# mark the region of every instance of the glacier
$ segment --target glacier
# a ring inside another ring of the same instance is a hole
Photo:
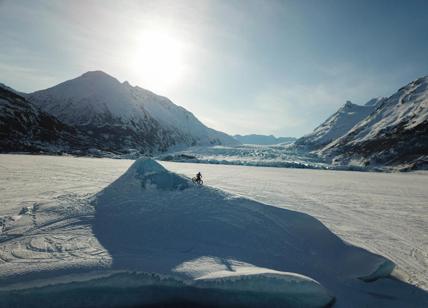
[[[267,145],[261,145],[243,144],[245,145],[225,146],[215,146],[207,147],[195,146],[184,149],[176,150],[171,150],[167,152],[156,156],[155,158],[164,161],[213,164],[235,165],[254,166],[292,168],[329,169],[332,166],[324,162],[317,156],[306,151],[303,151],[289,144]]]

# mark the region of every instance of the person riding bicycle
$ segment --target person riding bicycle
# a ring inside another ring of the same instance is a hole
[[[198,172],[195,177],[192,178],[192,182],[196,184],[203,185],[202,174],[199,172]]]
[[[198,172],[196,175],[196,181],[199,182],[202,180],[202,176],[201,172]]]

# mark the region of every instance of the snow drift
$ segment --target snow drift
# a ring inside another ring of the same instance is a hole
[[[393,263],[384,258],[344,243],[317,220],[306,214],[282,209],[227,194],[214,188],[194,186],[189,179],[170,172],[151,159],[139,159],[117,180],[97,195],[94,231],[96,236],[112,257],[112,269],[142,272],[152,272],[184,280],[187,285],[204,289],[262,293],[263,297],[280,295],[282,301],[291,305],[323,306],[332,301],[332,295],[318,281],[330,283],[337,280],[370,277],[371,280],[388,275],[394,267]]]

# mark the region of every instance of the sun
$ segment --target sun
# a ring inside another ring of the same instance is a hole
[[[130,64],[134,72],[138,77],[141,86],[151,90],[159,91],[163,91],[174,86],[178,85],[183,77],[185,70],[185,44],[172,34],[161,30],[152,30],[140,33],[137,38],[137,42],[133,57],[130,58]]]

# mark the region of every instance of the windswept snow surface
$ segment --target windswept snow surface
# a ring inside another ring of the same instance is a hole
[[[351,243],[387,257],[397,264],[394,274],[407,281],[428,291],[428,209],[427,205],[428,195],[428,172],[421,171],[410,174],[402,173],[367,173],[361,172],[274,168],[256,168],[241,166],[223,166],[217,165],[162,162],[169,170],[190,176],[198,171],[202,172],[205,183],[236,194],[252,198],[261,202],[307,213],[317,218],[343,239]]]
[[[377,279],[389,274],[394,264],[383,257],[344,243],[317,220],[305,214],[284,209],[301,207],[302,212],[317,207],[324,210],[323,220],[339,222],[337,230],[349,229],[356,239],[369,243],[385,235],[383,212],[378,212],[368,238],[361,238],[358,224],[368,229],[370,220],[361,211],[351,211],[346,202],[354,203],[351,192],[362,187],[353,173],[330,173],[323,171],[164,163],[168,169],[151,160],[140,160],[124,173],[133,161],[83,158],[0,155],[2,232],[0,239],[0,306],[35,302],[46,303],[46,293],[56,299],[59,305],[82,306],[75,296],[80,294],[95,304],[120,305],[117,294],[121,294],[126,304],[153,303],[163,300],[192,299],[205,304],[236,304],[236,300],[246,306],[322,306],[336,296],[338,307],[425,307],[428,303],[427,293],[410,285],[391,279]],[[167,170],[173,170],[192,175],[201,169],[207,183],[277,205],[271,206],[208,187],[196,187],[189,180]],[[343,209],[326,210],[326,206],[311,199],[322,195],[318,176],[323,176],[331,189],[336,188],[338,192],[336,200],[342,198]],[[416,193],[408,202],[416,205],[418,200],[426,200],[426,192],[418,189],[415,179],[424,184],[427,178],[424,174],[400,175],[399,183],[407,175],[413,180],[409,192]],[[424,220],[426,208],[416,206],[405,214],[406,208],[391,204],[386,216],[394,210],[404,218],[413,214]],[[409,248],[398,240],[384,237],[384,250],[391,253]],[[425,227],[414,216],[416,232],[410,243],[426,243]],[[312,178],[305,187],[307,194],[299,195],[303,187],[294,194],[289,190],[307,181]],[[416,276],[420,283],[426,276],[426,264]],[[354,178],[347,195],[340,183],[345,183]],[[426,245],[417,259],[426,262]],[[331,179],[330,174],[345,175],[337,182]],[[384,189],[396,182],[387,180],[380,184]],[[87,276],[63,276],[88,271]],[[38,280],[36,289],[29,288],[34,278]],[[360,221],[346,215],[360,216]],[[337,215],[342,219],[329,220]],[[150,294],[143,298],[139,294]],[[374,210],[366,206],[368,212]]]

